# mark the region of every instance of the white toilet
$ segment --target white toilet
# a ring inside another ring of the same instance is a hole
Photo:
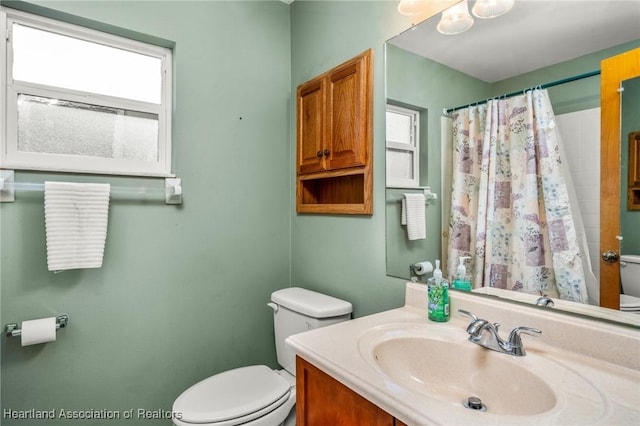
[[[295,352],[285,344],[285,339],[294,334],[348,320],[351,316],[352,308],[351,303],[302,288],[292,287],[272,292],[270,305],[273,309],[277,359],[283,370],[275,370],[263,365],[243,367],[216,374],[195,384],[183,392],[175,401],[172,408],[174,424],[178,426],[231,426],[235,425],[252,426],[294,426],[296,393],[295,384]]]
[[[620,255],[620,271],[622,290],[623,294],[620,295],[620,311],[640,313],[640,255]]]

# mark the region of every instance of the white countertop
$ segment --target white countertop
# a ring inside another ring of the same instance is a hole
[[[532,425],[582,425],[640,425],[640,331],[633,329],[567,316],[550,315],[539,309],[528,312],[520,306],[505,304],[504,309],[495,310],[495,301],[490,302],[463,293],[451,292],[452,313],[461,307],[493,322],[502,322],[505,331],[516,325],[530,326],[543,329],[543,338],[523,336],[525,347],[530,354],[513,362],[530,363],[549,358],[570,370],[557,371],[572,371],[588,382],[595,391],[591,393],[577,385],[572,389],[564,389],[555,407],[545,413],[525,416],[499,415],[477,412],[411,391],[399,385],[372,366],[361,353],[360,337],[372,329],[389,325],[426,328],[459,327],[466,339],[465,329],[469,321],[454,313],[448,323],[433,323],[426,318],[426,289],[424,285],[408,283],[405,307],[376,314],[291,336],[287,341],[295,350],[297,354],[400,420],[410,425],[466,424],[483,425],[507,424]],[[547,381],[554,380],[554,371],[548,371]],[[497,358],[511,356],[490,351]],[[451,364],[455,369],[456,356],[451,353]],[[474,345],[466,340],[462,344]]]

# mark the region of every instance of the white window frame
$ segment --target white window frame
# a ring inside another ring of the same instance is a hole
[[[172,51],[167,48],[144,43],[75,25],[5,8],[0,8],[0,34],[4,35],[5,42],[0,44],[0,93],[3,100],[0,104],[0,119],[4,132],[0,136],[0,168],[10,169],[105,174],[169,177],[176,176],[171,172],[172,120]],[[12,75],[12,63],[11,32],[13,23],[19,24],[149,56],[159,58],[162,64],[162,91],[160,104],[132,100],[116,97],[13,80]],[[19,93],[108,107],[153,114],[158,116],[158,160],[154,162],[74,155],[65,155],[18,151],[17,106],[17,97]]]
[[[394,179],[386,182],[387,187],[405,188],[420,187],[420,181],[419,157],[420,151],[420,111],[407,108],[387,103],[385,112],[389,111],[399,114],[410,116],[410,144],[398,143],[390,140],[386,136],[386,153],[390,150],[399,150],[413,152],[413,162],[412,166],[414,171],[413,179]]]

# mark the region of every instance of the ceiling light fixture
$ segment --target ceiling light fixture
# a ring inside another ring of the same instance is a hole
[[[484,19],[494,18],[506,13],[514,6],[514,0],[477,0],[472,9],[473,15],[479,18]]]
[[[474,21],[469,12],[468,5],[468,0],[462,0],[461,2],[443,11],[441,19],[437,26],[437,30],[441,33],[447,35],[454,35],[459,34],[469,29],[473,25]]]
[[[426,6],[427,0],[401,0],[397,8],[399,13],[406,16],[414,16],[420,14],[424,10]]]

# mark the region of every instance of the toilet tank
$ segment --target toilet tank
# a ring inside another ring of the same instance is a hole
[[[640,298],[640,255],[620,255],[620,269],[622,290],[624,294]]]
[[[297,287],[292,287],[279,290],[272,293],[271,298],[272,304],[270,304],[274,310],[274,321],[275,339],[278,363],[291,374],[295,375],[295,351],[286,344],[285,340],[291,335],[341,322],[350,319],[353,306],[349,302],[309,290]]]

